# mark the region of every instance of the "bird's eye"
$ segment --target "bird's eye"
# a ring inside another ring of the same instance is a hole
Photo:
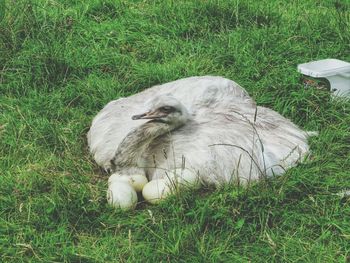
[[[160,107],[159,110],[164,113],[169,113],[174,111],[175,109],[173,107],[169,106],[162,106],[164,107]]]

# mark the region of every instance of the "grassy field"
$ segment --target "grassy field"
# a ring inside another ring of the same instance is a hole
[[[111,1],[79,1],[63,0],[11,1],[0,0],[0,262],[350,262],[350,198],[340,198],[336,193],[350,187],[350,102],[332,101],[323,90],[305,89],[296,70],[296,64],[331,57],[350,61],[350,2],[345,0],[301,1],[268,0],[258,1]],[[284,176],[254,184],[243,190],[233,186],[217,189],[207,188],[171,198],[159,206],[141,204],[135,211],[127,212],[116,211],[106,205],[107,176],[100,171],[88,153],[86,135],[93,117],[110,100],[135,93],[153,85],[189,76],[207,74],[225,76],[243,85],[260,105],[273,108],[305,129],[319,131],[320,135],[310,141],[313,154],[311,160],[287,172]]]

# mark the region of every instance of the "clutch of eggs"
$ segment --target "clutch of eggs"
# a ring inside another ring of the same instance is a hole
[[[156,204],[173,192],[185,187],[192,188],[198,188],[200,185],[198,174],[188,169],[176,169],[167,173],[166,177],[162,179],[156,179],[149,182],[145,176],[140,174],[128,175],[122,175],[115,173],[110,176],[108,180],[107,200],[109,204],[117,208],[120,208],[124,210],[135,209],[138,200],[136,192],[141,192],[145,200],[149,203]]]

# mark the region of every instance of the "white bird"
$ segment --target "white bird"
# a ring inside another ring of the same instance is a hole
[[[243,88],[233,81],[220,77],[205,76],[186,78],[150,88],[132,96],[112,101],[105,106],[94,119],[88,135],[89,148],[96,162],[106,170],[123,174],[130,174],[141,173],[147,175],[149,181],[167,176],[167,171],[184,167],[198,174],[203,183],[218,185],[225,183],[239,182],[244,184],[250,181],[275,174],[281,174],[287,169],[294,166],[308,155],[309,149],[307,138],[314,133],[303,131],[290,121],[271,109],[258,106]]]

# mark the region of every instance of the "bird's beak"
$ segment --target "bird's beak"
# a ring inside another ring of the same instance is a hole
[[[150,111],[142,114],[132,116],[132,120],[147,119],[156,119],[168,116],[163,113],[158,112],[160,111]]]

